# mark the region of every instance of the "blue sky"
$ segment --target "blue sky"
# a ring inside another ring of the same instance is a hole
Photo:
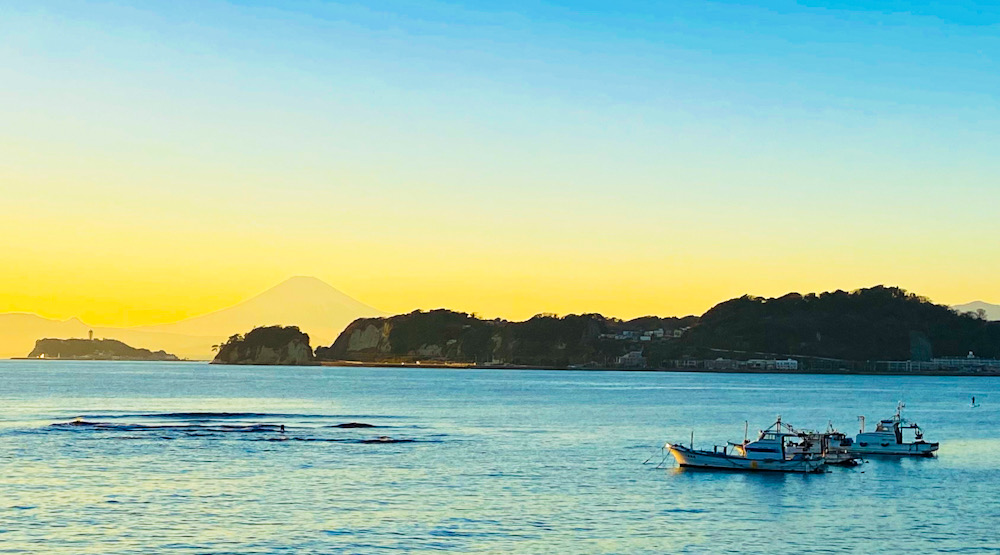
[[[8,201],[1,230],[21,246],[5,254],[7,266],[33,264],[86,228],[94,241],[62,254],[94,289],[106,282],[108,270],[86,264],[123,248],[164,252],[174,261],[169,267],[152,260],[114,270],[151,292],[166,286],[173,274],[204,284],[198,305],[229,302],[293,274],[315,274],[387,310],[446,305],[505,316],[537,311],[603,310],[612,314],[696,312],[730,296],[890,283],[945,301],[1000,300],[1000,289],[989,276],[1000,270],[995,203],[1000,149],[1000,8],[963,3],[907,2],[216,2],[58,2],[4,3],[0,29],[0,103],[13,108],[0,113],[0,176]],[[26,272],[4,284],[10,292],[0,308],[23,309],[54,283]],[[604,291],[630,279],[630,268],[645,268],[660,284],[608,295]],[[247,275],[239,270],[249,251],[277,263]],[[233,257],[219,256],[215,242],[232,246]],[[108,289],[90,296],[111,302],[117,293]],[[441,267],[451,268],[454,283],[441,281]],[[514,298],[511,286],[539,293]],[[44,217],[22,209],[45,204]]]

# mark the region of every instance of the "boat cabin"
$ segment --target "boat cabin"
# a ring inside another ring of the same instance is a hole
[[[785,457],[785,439],[789,434],[770,432],[765,432],[755,441],[746,443],[742,447],[743,456],[749,459],[776,459],[783,460]]]
[[[748,459],[761,460],[785,460],[793,456],[801,456],[802,449],[792,449],[790,453],[788,448],[801,439],[798,434],[785,432],[784,433],[780,415],[775,423],[766,429],[761,431],[755,441],[745,441],[741,444],[733,444],[734,449],[742,456]]]
[[[903,442],[902,431],[899,422],[891,419],[880,420],[876,426],[875,433],[888,434],[892,434],[895,439],[895,444],[902,444]]]

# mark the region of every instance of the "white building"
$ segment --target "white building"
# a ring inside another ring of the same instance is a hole
[[[642,351],[631,351],[622,356],[616,358],[616,362],[620,367],[627,368],[642,368],[646,366],[646,359],[642,355]]]
[[[799,369],[799,364],[797,360],[791,359],[786,359],[784,360],[775,360],[774,362],[776,370],[794,371]]]
[[[770,359],[751,359],[747,361],[747,368],[755,370],[769,370],[794,371],[799,369],[799,362],[793,359],[776,360]]]

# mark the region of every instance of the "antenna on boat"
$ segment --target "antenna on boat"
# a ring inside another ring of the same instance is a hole
[[[865,429],[865,417],[864,415],[860,415],[859,414],[858,419],[860,422],[860,432],[858,433],[864,433]]]
[[[692,429],[691,433],[691,437],[690,442],[691,449],[694,449],[693,439],[694,437],[694,432]]]
[[[745,421],[744,443],[745,446],[748,441],[748,421]]]

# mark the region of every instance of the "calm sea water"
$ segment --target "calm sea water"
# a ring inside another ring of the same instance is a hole
[[[536,553],[801,552],[999,552],[1000,545],[1000,378],[979,378],[737,375],[723,374],[420,370],[298,367],[221,367],[202,364],[0,361],[0,553],[363,553],[425,551]],[[777,414],[798,427],[824,428],[829,421],[853,435],[859,413],[873,421],[891,415],[898,399],[907,401],[905,415],[920,423],[942,448],[935,459],[873,460],[857,468],[816,475],[714,473],[655,467],[663,440],[688,440],[694,430],[696,446],[742,439],[744,419],[753,431],[771,423]],[[350,423],[371,424],[371,428],[335,427]],[[970,408],[972,394],[982,406]]]

